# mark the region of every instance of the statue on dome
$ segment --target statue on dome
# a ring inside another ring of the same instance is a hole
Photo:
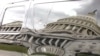
[[[95,15],[97,11],[97,9],[92,12],[89,12],[88,15],[91,16],[95,16]]]

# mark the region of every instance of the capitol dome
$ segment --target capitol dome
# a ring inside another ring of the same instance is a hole
[[[85,15],[73,16],[61,19],[60,19],[56,22],[51,23],[47,24],[46,29],[45,27],[44,32],[55,33],[61,33],[74,34],[87,35],[92,35],[96,36],[100,34],[100,28],[97,24],[96,19],[94,16],[95,11],[94,11],[90,13],[87,14],[89,15]]]

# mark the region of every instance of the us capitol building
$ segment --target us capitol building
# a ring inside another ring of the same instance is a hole
[[[94,18],[96,10],[93,10],[95,11],[89,13],[86,15],[73,16],[66,18],[61,19],[56,22],[51,23],[47,25],[48,26],[44,29],[45,30],[43,31],[48,33],[58,35],[54,38],[55,37],[51,37],[55,39],[52,40],[51,38],[49,41],[45,42],[45,44],[47,43],[47,44],[55,46],[55,49],[57,46],[58,50],[54,49],[53,50],[53,51],[50,51],[53,52],[54,50],[55,53],[53,54],[59,54],[61,56],[74,56],[79,54],[77,53],[86,53],[99,54],[100,56],[100,40],[99,42],[100,38],[99,36],[100,34],[100,28],[97,23],[95,16]],[[61,49],[59,52],[60,47]],[[52,42],[50,43],[47,42]]]
[[[95,14],[96,10],[92,12],[87,14],[88,15],[85,15],[73,16],[61,19],[56,22],[51,23],[47,24],[46,28],[45,29],[44,28],[42,33],[39,33],[37,34],[33,32],[28,29],[24,29],[26,30],[26,32],[22,32],[25,31],[21,29],[21,22],[17,23],[19,22],[14,23],[16,22],[12,23],[15,24],[14,28],[11,24],[5,25],[3,26],[1,30],[2,32],[5,29],[6,32],[20,32],[20,34],[10,35],[5,34],[1,35],[0,35],[1,37],[0,38],[7,39],[9,40],[9,42],[3,41],[0,42],[11,43],[15,43],[20,44],[28,48],[28,54],[30,55],[34,54],[33,56],[38,56],[40,55],[36,54],[33,53],[38,53],[42,55],[46,56],[46,54],[54,54],[51,56],[55,55],[53,56],[81,56],[81,54],[87,54],[99,56],[100,54],[100,27],[98,25],[96,20],[94,16],[95,16]],[[16,27],[17,26],[19,27]],[[14,30],[15,29],[17,30]]]

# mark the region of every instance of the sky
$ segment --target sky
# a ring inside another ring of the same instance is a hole
[[[36,26],[35,24],[36,28],[39,28],[39,26],[44,27],[41,25],[43,25],[49,21],[49,22],[51,21],[49,20],[54,21],[58,19],[56,18],[58,18],[62,18],[70,16],[83,15],[85,15],[89,12],[91,12],[96,9],[98,10],[96,14],[96,19],[97,17],[98,24],[100,24],[99,20],[100,21],[99,17],[100,19],[100,9],[99,4],[100,6],[100,0],[77,0],[79,1],[74,0],[73,2],[61,3],[56,4],[52,6],[52,4],[40,5],[36,5],[35,8],[35,15],[36,21],[35,19]],[[6,4],[12,2],[21,1],[23,0],[0,0],[0,9],[2,7]],[[33,0],[36,2],[44,2],[59,1],[63,1],[61,0]],[[54,19],[51,20],[52,17],[57,19]],[[51,13],[49,15],[49,13],[51,9]],[[46,19],[43,21],[44,17]],[[64,1],[66,0],[62,0]],[[40,22],[41,20],[42,22]],[[38,23],[39,22],[41,23]]]

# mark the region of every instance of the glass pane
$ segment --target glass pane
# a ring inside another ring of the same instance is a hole
[[[33,25],[36,30],[44,29],[48,23],[56,22],[57,20],[65,18],[69,16],[75,16],[77,14],[75,10],[74,11],[75,8],[74,7],[79,5],[75,2],[59,2],[57,3],[51,3],[41,4],[37,4],[35,5],[33,10],[34,10],[33,14],[34,13],[33,17],[34,15],[34,18],[32,18],[34,22]]]
[[[21,22],[22,23],[24,19],[25,11],[24,5],[23,7],[19,6],[21,7],[16,7],[8,8],[5,13],[3,21],[2,25],[3,23],[3,25],[6,24],[14,22]]]

